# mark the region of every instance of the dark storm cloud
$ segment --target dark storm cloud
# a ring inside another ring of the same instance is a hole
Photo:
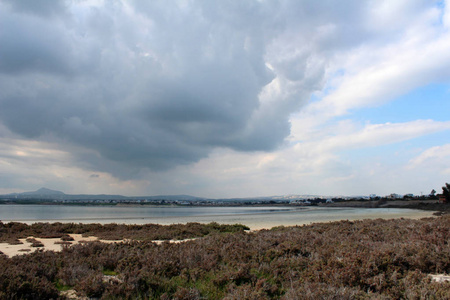
[[[73,148],[72,153],[94,170],[110,172],[117,176],[126,177],[142,168],[160,170],[194,162],[206,157],[214,147],[228,147],[239,151],[272,150],[281,145],[290,132],[289,116],[304,104],[311,92],[321,87],[326,64],[323,57],[331,43],[343,44],[340,22],[347,18],[345,9],[333,19],[314,1],[301,5],[297,2],[257,1],[189,1],[178,3],[167,1],[107,1],[100,7],[93,7],[89,2],[19,1],[1,1],[0,8],[0,121],[13,132],[32,139],[50,139]],[[276,77],[283,91],[274,94],[272,99],[262,101],[261,92]],[[335,30],[337,38],[311,39],[322,25]],[[81,147],[87,152],[77,152]],[[338,25],[329,24],[330,20]]]
[[[0,32],[1,47],[0,48],[0,72],[8,74],[26,71],[32,71],[63,72],[67,71],[69,64],[67,53],[70,51],[70,46],[64,38],[64,33],[52,24],[42,19],[33,18],[26,15],[7,14],[3,11],[0,23],[1,27]]]

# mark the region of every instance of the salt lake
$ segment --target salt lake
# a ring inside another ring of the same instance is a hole
[[[170,224],[194,222],[206,223],[215,222],[223,224],[233,224],[238,223],[246,225],[253,229],[271,228],[282,225],[286,226],[301,225],[320,222],[326,222],[344,220],[374,219],[379,218],[389,219],[394,218],[420,218],[432,216],[432,212],[410,209],[386,208],[358,208],[318,207],[264,206],[260,207],[256,206],[247,207],[241,206],[234,207],[198,206],[87,206],[62,205],[0,205],[0,219],[3,223],[12,221],[25,223],[46,222],[101,223],[138,224],[153,223],[166,225]]]

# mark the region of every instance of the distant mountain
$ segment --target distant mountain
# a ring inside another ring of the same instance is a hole
[[[137,196],[130,197],[119,195],[112,195],[102,194],[98,195],[84,194],[66,194],[60,191],[50,189],[43,187],[36,191],[10,194],[6,195],[0,195],[3,198],[26,199],[36,199],[59,200],[129,200],[133,201],[138,200],[155,200],[178,201],[201,201],[205,200],[216,201],[234,201],[241,202],[253,200],[264,201],[282,201],[305,200],[317,198],[330,198],[329,196],[317,195],[291,195],[269,196],[256,197],[238,198],[223,198],[217,199],[205,198],[187,195],[168,195],[146,196]],[[343,196],[339,196],[343,198],[350,198]]]
[[[35,195],[39,196],[50,195],[57,196],[55,195],[62,196],[66,194],[60,191],[52,190],[44,187],[37,190],[38,191],[27,192],[21,193],[17,195]]]
[[[37,199],[60,200],[127,200],[127,199],[131,200],[144,199],[153,200],[186,201],[205,200],[207,199],[188,195],[168,195],[148,196],[130,197],[119,195],[95,194],[97,195],[85,194],[66,194],[60,191],[49,189],[44,187],[35,191],[19,193],[14,193],[0,196],[4,198],[25,199]]]
[[[43,187],[35,191],[26,192],[20,193],[13,193],[5,195],[1,195],[1,197],[7,198],[24,199],[64,199],[67,195],[64,193],[60,191],[48,189]]]

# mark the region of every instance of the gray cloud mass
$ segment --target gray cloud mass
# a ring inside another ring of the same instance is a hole
[[[290,132],[289,116],[300,109],[313,91],[321,88],[330,50],[354,46],[368,34],[376,35],[367,28],[344,27],[339,24],[352,18],[360,20],[370,7],[359,1],[347,1],[356,8],[350,16],[343,8],[335,12],[330,4],[326,10],[314,1],[307,1],[300,5],[297,1],[197,1],[176,2],[168,1],[105,1],[101,8],[88,2],[70,1],[0,1],[0,122],[11,131],[27,139],[58,141],[92,171],[107,171],[118,177],[131,177],[142,168],[161,170],[195,162],[205,157],[216,147],[230,148],[239,151],[269,151],[280,147]],[[274,79],[282,91],[272,92],[270,99],[263,99],[263,92]]]

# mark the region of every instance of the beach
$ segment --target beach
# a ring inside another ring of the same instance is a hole
[[[312,208],[308,208],[304,210],[294,211],[272,214],[257,214],[233,216],[225,215],[227,216],[203,217],[196,218],[197,222],[205,223],[216,222],[223,224],[242,224],[248,226],[252,230],[270,229],[279,226],[295,226],[308,225],[314,223],[320,223],[347,220],[351,221],[369,219],[395,219],[400,218],[417,219],[433,217],[433,211],[425,211],[410,209],[368,209],[346,208]],[[193,221],[189,218],[180,220],[183,223]]]

